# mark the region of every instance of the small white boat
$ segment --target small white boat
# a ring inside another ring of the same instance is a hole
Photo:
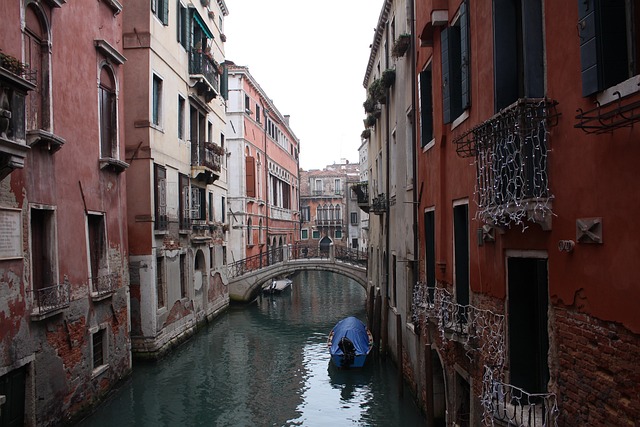
[[[287,278],[283,279],[277,279],[279,280],[274,279],[270,284],[263,288],[263,292],[266,294],[277,294],[282,292],[290,288],[292,284],[291,280]]]

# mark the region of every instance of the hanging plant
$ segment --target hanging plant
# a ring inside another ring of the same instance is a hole
[[[386,101],[386,88],[384,87],[381,79],[376,79],[371,84],[368,89],[370,96],[376,103],[384,104]]]
[[[365,113],[373,113],[375,110],[376,105],[376,101],[371,97],[368,97],[366,101],[363,104],[363,108],[364,106]]]
[[[26,65],[14,57],[0,52],[0,67],[5,69],[10,72],[16,75],[21,76],[27,69]]]
[[[389,88],[394,84],[396,75],[395,69],[386,69],[382,74],[381,78],[382,84],[385,88]]]
[[[369,128],[375,125],[377,120],[375,116],[371,114],[370,114],[365,118],[364,123],[366,128]]]
[[[392,56],[395,58],[401,57],[405,54],[409,47],[411,42],[411,35],[406,33],[402,33],[395,42],[392,49]]]
[[[362,139],[369,139],[371,135],[371,131],[370,129],[366,129],[362,131],[361,136]]]

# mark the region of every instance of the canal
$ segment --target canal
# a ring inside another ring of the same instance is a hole
[[[365,293],[362,287],[352,280],[326,272],[301,272],[294,276],[292,288],[281,295],[260,297],[255,303],[243,307],[233,306],[182,346],[158,362],[135,364],[133,374],[116,392],[79,426],[375,426],[422,426],[426,423],[407,388],[400,397],[396,367],[389,361],[369,360],[362,370],[338,370],[331,364],[326,343],[328,333],[339,319],[352,315],[365,321]]]

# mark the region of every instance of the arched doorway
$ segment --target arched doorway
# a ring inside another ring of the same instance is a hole
[[[320,241],[319,244],[321,256],[329,256],[329,249],[332,242],[330,238],[328,236],[324,236]]]
[[[195,297],[194,299],[199,306],[198,309],[202,309],[204,306],[204,301],[206,297],[206,293],[204,288],[207,283],[206,264],[204,254],[202,250],[198,249],[195,256],[194,265],[193,284],[195,293]]]

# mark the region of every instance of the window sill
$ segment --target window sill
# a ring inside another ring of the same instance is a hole
[[[38,145],[42,146],[46,146],[47,150],[53,153],[57,152],[65,143],[65,139],[54,134],[43,130],[28,130],[27,133],[27,144],[31,147]]]
[[[110,170],[118,174],[121,173],[129,167],[129,164],[123,161],[113,158],[100,158],[99,163],[100,169],[105,170],[105,169]]]
[[[109,365],[107,364],[103,365],[101,365],[96,368],[95,367],[92,371],[91,378],[93,379],[99,376],[105,372],[109,369]]]
[[[640,75],[637,75],[616,85],[604,90],[597,95],[597,101],[600,105],[602,107],[608,104],[635,93],[640,92]]]
[[[63,312],[69,305],[65,303],[65,305],[57,308],[48,310],[38,307],[33,310],[31,314],[31,321],[41,321],[55,316]]]
[[[433,147],[435,146],[435,138],[434,138],[430,140],[426,145],[422,147],[422,152],[424,153],[429,150]]]
[[[116,15],[117,15],[122,11],[123,7],[121,3],[117,0],[103,0],[113,11],[115,16]]]
[[[114,293],[114,291],[109,291],[100,293],[92,291],[90,294],[92,302],[97,302],[105,300],[111,298]]]
[[[467,109],[463,111],[463,113],[454,120],[451,125],[451,130],[453,130],[466,120],[469,116],[469,110]]]
[[[166,229],[162,229],[164,230],[154,230],[154,234],[157,236],[164,236],[169,234],[169,231]]]

